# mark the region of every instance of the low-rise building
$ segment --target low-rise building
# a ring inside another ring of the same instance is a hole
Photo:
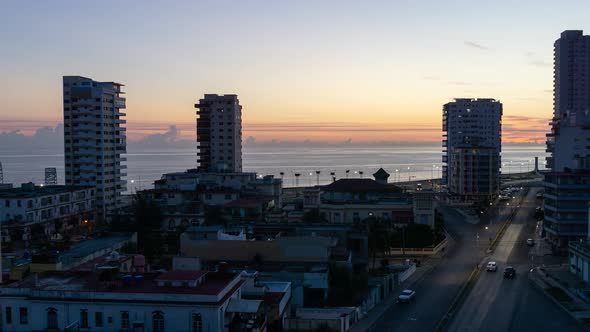
[[[106,236],[82,241],[63,251],[45,251],[36,253],[32,256],[30,268],[31,272],[60,271],[68,271],[88,262],[92,261],[105,255],[110,254],[128,244],[133,243],[137,243],[137,233],[113,233]],[[100,260],[94,263],[99,264]]]
[[[249,296],[242,297],[242,288],[245,282],[241,274],[224,270],[214,271],[175,271],[134,275],[120,275],[109,268],[90,272],[49,272],[38,275],[33,275],[26,279],[0,288],[0,308],[2,312],[3,327],[5,331],[61,330],[122,331],[149,331],[153,332],[176,331],[242,331],[263,332],[268,330],[269,322],[265,308],[265,300],[273,298],[277,309],[272,315],[280,322],[274,322],[275,326],[282,326],[280,314],[286,312],[290,296],[288,283],[275,286],[253,285],[245,292]],[[248,298],[252,292],[260,295],[261,300]]]
[[[19,241],[31,241],[34,226],[39,228],[43,234],[49,237],[53,234],[75,228],[82,224],[92,222],[94,218],[94,204],[95,188],[88,186],[37,186],[32,183],[25,183],[21,187],[0,191],[0,222],[2,226],[2,242]]]
[[[339,250],[332,252],[337,246],[337,239],[328,237],[312,236],[283,236],[271,237],[258,240],[227,237],[226,233],[221,232],[222,227],[191,227],[181,234],[180,241],[181,256],[198,258],[203,268],[208,269],[214,269],[222,262],[228,263],[233,270],[255,270],[259,272],[259,281],[287,281],[292,283],[292,302],[294,306],[301,306],[311,297],[325,300],[328,294],[329,286],[329,262],[340,259],[343,263],[351,266],[350,253],[342,254]]]
[[[162,212],[162,228],[168,230],[184,229],[189,226],[202,225],[205,221],[207,207],[216,207],[224,217],[233,221],[255,221],[264,219],[267,213],[282,204],[281,197],[282,181],[271,176],[261,177],[254,173],[202,172],[193,169],[182,172],[164,174],[160,180],[155,181],[153,189],[144,190],[137,193],[143,197],[157,204]],[[119,214],[125,214],[125,211],[118,211]]]
[[[590,241],[586,240],[581,240],[577,241],[571,241],[568,243],[569,251],[570,264],[569,268],[571,273],[575,274],[587,283],[590,284]]]

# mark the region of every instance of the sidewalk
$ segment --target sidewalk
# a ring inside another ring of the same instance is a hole
[[[440,261],[443,257],[445,252],[454,244],[454,240],[449,237],[449,241],[446,250],[424,260],[422,263],[410,277],[402,283],[396,287],[395,291],[386,299],[377,305],[371,310],[359,321],[354,324],[348,331],[351,332],[359,332],[372,331],[372,328],[391,306],[396,302],[397,298],[402,291],[409,288],[412,289],[414,285],[420,282],[433,268],[437,266]]]
[[[529,275],[530,281],[542,291],[546,296],[583,325],[586,329],[590,329],[590,303],[584,301],[576,294],[576,290],[583,291],[587,291],[587,289],[579,288],[584,286],[584,283],[580,281],[577,277],[570,273],[567,265],[558,265],[552,266],[534,268]]]

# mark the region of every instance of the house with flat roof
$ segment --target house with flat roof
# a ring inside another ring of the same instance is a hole
[[[0,288],[0,304],[4,329],[11,331],[54,330],[131,331],[151,331],[155,332],[174,331],[242,331],[263,332],[268,330],[268,322],[265,304],[266,299],[273,300],[278,309],[272,315],[286,312],[290,296],[288,283],[274,286],[255,285],[253,281],[246,294],[254,292],[261,297],[242,297],[242,289],[247,280],[243,280],[241,272],[231,272],[221,269],[217,271],[187,271],[181,270],[158,273],[148,273],[132,275],[121,274],[111,269],[101,269],[91,272],[49,272],[31,275],[26,279]]]

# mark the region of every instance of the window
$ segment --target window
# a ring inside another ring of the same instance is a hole
[[[154,311],[152,314],[152,331],[155,332],[164,332],[165,330],[164,316],[163,312],[159,311]]]
[[[103,313],[101,312],[95,312],[95,326],[98,327],[103,327]]]
[[[88,310],[86,309],[81,309],[80,312],[80,327],[83,328],[87,328],[89,327],[88,318]]]
[[[20,324],[24,325],[28,324],[28,310],[26,307],[22,307],[19,309],[20,323]]]
[[[231,200],[232,197],[231,194],[225,194],[225,200]]]
[[[122,329],[126,329],[130,328],[129,312],[127,311],[122,311],[121,314],[121,327]]]
[[[202,326],[202,315],[199,313],[193,313],[192,316],[192,331],[190,332],[201,332],[203,331]]]
[[[47,329],[58,329],[58,316],[57,309],[53,308],[48,308],[47,311]]]
[[[10,306],[8,306],[5,308],[6,324],[12,324],[12,310]]]

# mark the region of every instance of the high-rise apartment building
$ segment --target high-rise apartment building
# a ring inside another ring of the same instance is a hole
[[[544,228],[549,238],[556,244],[563,246],[567,241],[587,236],[588,228],[588,203],[590,199],[590,36],[584,36],[582,31],[562,31],[560,38],[554,42],[554,114],[551,123],[551,133],[547,134],[547,152],[552,153],[547,159],[547,166],[550,170],[545,176],[544,208],[545,212]]]
[[[123,170],[127,167],[121,163],[127,160],[120,155],[126,153],[125,113],[121,112],[125,107],[125,99],[121,95],[125,92],[121,91],[122,84],[111,82],[98,82],[86,77],[76,76],[63,76],[64,133],[65,173],[66,185],[87,185],[96,187],[96,211],[104,217],[105,213],[119,204],[121,194],[126,188],[126,182],[122,179],[126,174]]]
[[[241,134],[242,130],[241,117],[242,108],[239,102],[237,95],[226,95],[206,94],[194,107],[198,109],[197,128],[198,156],[198,170],[204,172],[215,171],[238,172],[242,172],[242,139]]]
[[[443,162],[443,182],[447,187],[448,192],[457,198],[464,200],[481,200],[490,199],[499,192],[500,173],[501,131],[502,104],[498,101],[493,99],[457,99],[443,106]]]

